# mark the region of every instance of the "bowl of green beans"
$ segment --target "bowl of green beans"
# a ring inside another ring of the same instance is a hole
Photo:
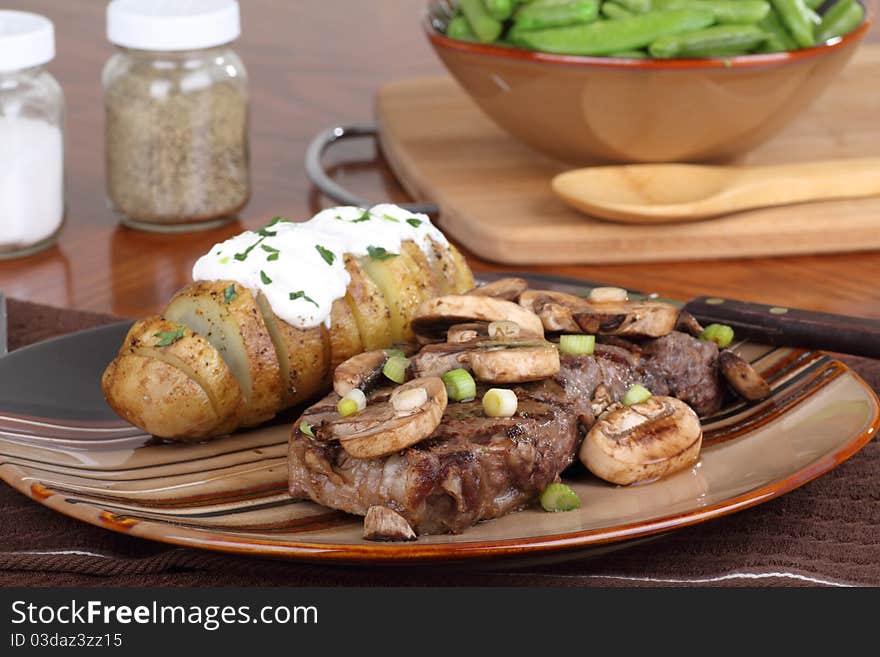
[[[856,50],[874,20],[874,0],[430,0],[424,26],[427,37],[447,69],[482,110],[502,128],[536,150],[569,163],[695,161],[718,161],[741,155],[776,134],[823,92]]]

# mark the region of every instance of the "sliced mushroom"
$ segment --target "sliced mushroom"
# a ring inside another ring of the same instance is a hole
[[[418,539],[415,533],[404,517],[387,507],[377,505],[369,508],[364,518],[363,539],[373,541],[412,541]]]
[[[363,411],[322,424],[318,430],[318,435],[323,439],[337,439],[348,454],[357,458],[373,458],[394,453],[417,443],[431,435],[439,425],[447,404],[446,388],[439,377],[420,377],[395,388],[385,401],[371,400]],[[394,406],[395,399],[418,389],[424,389],[424,402],[414,407],[399,410]]]
[[[361,353],[352,357],[338,365],[334,372],[333,379],[333,389],[341,398],[353,389],[357,388],[366,391],[374,387],[382,381],[382,368],[390,356],[383,350],[375,350]]]
[[[769,397],[772,391],[766,380],[744,359],[733,351],[726,349],[721,351],[718,358],[719,368],[723,376],[734,390],[746,400],[755,401]]]
[[[488,323],[484,322],[471,322],[467,323],[451,325],[447,331],[446,341],[451,344],[471,342],[480,339],[485,340],[489,340],[488,327]]]
[[[460,360],[464,364],[469,365],[476,379],[484,382],[499,383],[514,383],[540,380],[558,374],[560,370],[560,361],[558,349],[549,343],[539,346],[506,347],[473,350],[464,354]]]
[[[702,441],[702,429],[697,415],[688,405],[678,399],[662,396],[653,396],[644,402],[630,406],[613,405],[599,418],[582,443],[579,454],[581,462],[597,476],[612,483],[623,485],[658,478],[688,467],[697,461]]]
[[[521,295],[519,303],[539,316],[545,329],[551,331],[647,337],[660,337],[675,330],[679,312],[677,307],[663,302],[642,300],[595,302],[573,295],[554,291],[528,290]]]
[[[448,295],[427,300],[418,307],[411,323],[411,327],[421,342],[428,342],[443,338],[450,326],[466,322],[481,321],[490,322],[506,320],[517,323],[523,332],[543,337],[543,326],[541,320],[531,311],[511,301],[480,295]]]
[[[692,335],[694,337],[699,337],[703,331],[703,327],[695,317],[683,309],[680,313],[676,326],[676,330]]]
[[[526,280],[518,277],[509,277],[499,279],[475,288],[466,293],[472,295],[486,296],[514,301],[528,288],[528,284]]]

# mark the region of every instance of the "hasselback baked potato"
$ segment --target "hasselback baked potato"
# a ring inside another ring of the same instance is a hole
[[[248,231],[216,246],[195,264],[192,283],[176,294],[161,315],[136,321],[116,356],[103,374],[102,387],[107,402],[123,419],[158,437],[179,440],[203,440],[262,423],[289,407],[315,398],[330,389],[334,366],[363,351],[383,348],[414,339],[410,322],[415,310],[423,300],[445,294],[462,293],[474,287],[473,276],[463,257],[423,215],[414,215],[395,206],[383,205],[366,210],[348,207],[325,210],[308,222],[296,224],[279,218],[257,232]]]

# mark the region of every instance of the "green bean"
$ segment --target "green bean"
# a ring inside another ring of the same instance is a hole
[[[718,25],[707,29],[662,37],[653,42],[649,48],[650,55],[659,58],[678,58],[726,56],[748,52],[767,40],[767,35],[755,25]]]
[[[522,6],[515,14],[514,21],[517,28],[521,30],[537,30],[581,24],[592,22],[598,18],[599,10],[599,0],[568,0],[567,2],[550,4],[537,1]]]
[[[809,14],[810,11],[804,3],[804,0],[771,0],[772,5],[778,13],[782,21],[794,39],[797,45],[804,48],[815,45],[815,38],[813,32],[813,23]]]
[[[648,55],[645,51],[641,50],[630,50],[626,51],[623,51],[611,53],[607,56],[614,58],[629,59],[647,59]]]
[[[674,9],[700,7],[712,10],[717,23],[742,23],[753,24],[762,20],[770,12],[770,5],[764,0],[654,0],[654,8]]]
[[[614,0],[628,10],[634,13],[646,13],[650,11],[654,8],[653,5],[652,0]]]
[[[817,30],[817,41],[823,43],[834,37],[842,36],[850,32],[860,25],[864,18],[864,7],[854,0],[839,0],[824,14],[822,22]]]
[[[468,41],[477,41],[478,39],[471,29],[466,19],[462,16],[457,16],[449,21],[446,32],[447,36],[453,39]]]
[[[775,10],[771,8],[771,11],[757,24],[768,36],[767,40],[759,49],[761,53],[777,52],[793,50],[797,49],[797,45],[785,28]]]
[[[487,11],[482,0],[459,0],[459,7],[474,34],[480,42],[490,42],[495,40],[500,36],[503,27],[501,22],[492,17]]]
[[[677,10],[655,11],[620,20],[600,21],[584,25],[519,33],[518,40],[525,46],[535,50],[552,53],[582,55],[606,55],[615,52],[644,48],[661,37],[704,28],[712,24],[714,20],[712,12],[704,9],[683,9]]]
[[[512,0],[483,0],[483,3],[486,10],[494,19],[501,21],[505,20],[511,16],[514,8]]]
[[[604,16],[609,19],[615,19],[628,18],[634,16],[634,14],[620,4],[606,0],[606,1],[602,3],[601,11]]]

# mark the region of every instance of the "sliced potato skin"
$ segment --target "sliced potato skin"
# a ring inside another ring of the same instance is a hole
[[[131,353],[123,353],[110,363],[102,378],[102,385],[108,403],[115,412],[128,422],[156,436],[172,438],[185,441],[202,439],[213,435],[219,421],[209,397],[201,387],[181,370],[158,359]]]
[[[165,310],[165,316],[202,334],[218,349],[239,381],[246,406],[238,420],[241,426],[252,426],[269,420],[279,411],[282,388],[277,354],[255,298],[249,289],[229,281],[197,281],[176,295]],[[234,284],[235,295],[228,298],[223,292]]]
[[[430,254],[423,253],[414,242],[405,242],[400,254],[384,261],[344,256],[351,282],[345,296],[333,303],[330,328],[322,326],[304,330],[286,323],[273,312],[267,301],[234,281],[195,281],[173,296],[162,316],[149,317],[135,324],[115,360],[108,367],[101,382],[109,405],[124,419],[159,437],[178,440],[203,440],[262,423],[284,409],[312,399],[330,389],[332,367],[367,349],[383,349],[414,338],[409,324],[415,308],[426,299],[445,292],[465,292],[473,287],[473,276],[459,252],[436,243]],[[156,333],[176,330],[186,326],[180,339],[160,348]]]
[[[390,311],[387,303],[381,291],[353,256],[346,254],[345,259],[345,265],[351,279],[346,297],[359,329],[361,340],[364,350],[368,351],[390,347],[392,343],[392,336],[390,322]]]

